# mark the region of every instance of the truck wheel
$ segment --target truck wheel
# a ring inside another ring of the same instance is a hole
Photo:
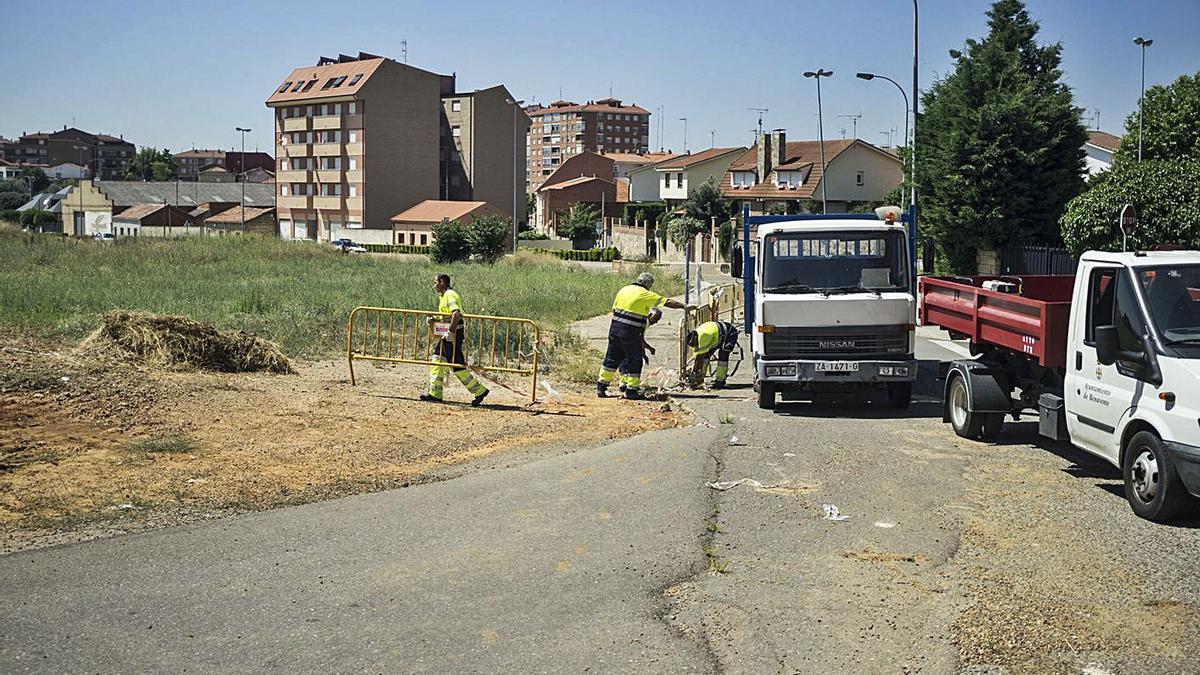
[[[977,415],[983,417],[981,437],[985,439],[993,438],[999,434],[1002,428],[1004,421],[1004,413],[982,413]]]
[[[1169,521],[1177,515],[1187,503],[1189,496],[1186,492],[1172,459],[1163,446],[1161,439],[1154,432],[1140,431],[1132,436],[1125,449],[1122,470],[1126,496],[1132,509],[1139,517],[1158,522]]]
[[[977,439],[981,436],[984,420],[982,416],[971,412],[968,407],[968,397],[967,386],[962,376],[955,376],[950,386],[947,404],[949,408],[949,416],[952,427],[957,435],[964,438]]]
[[[892,383],[887,385],[888,404],[891,408],[905,410],[910,407],[912,395],[913,383],[909,382],[901,382],[897,383]]]
[[[763,381],[758,381],[758,407],[765,410],[769,410],[774,409],[775,405],[776,391],[776,387],[774,383]]]

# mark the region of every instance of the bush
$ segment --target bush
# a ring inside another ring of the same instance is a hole
[[[41,210],[37,210],[33,212],[32,226],[39,228],[56,224],[59,217],[49,211]]]
[[[660,217],[666,210],[666,204],[663,202],[634,202],[626,204],[624,208],[624,219],[627,225],[631,225],[636,221],[648,221],[652,223],[656,223]]]
[[[698,234],[708,231],[709,225],[696,218],[689,216],[677,216],[667,221],[667,233],[673,243],[682,248]]]
[[[1064,242],[1075,255],[1087,250],[1119,250],[1122,238],[1117,216],[1125,203],[1133,204],[1138,213],[1139,225],[1129,242],[1129,248],[1148,248],[1158,244],[1177,244],[1192,248],[1200,247],[1200,223],[1194,216],[1200,209],[1200,160],[1147,160],[1141,163],[1122,162],[1117,164],[1085,192],[1069,202],[1060,222]]]
[[[605,262],[610,262],[621,259],[620,251],[614,247],[608,247],[603,249],[593,248],[585,250],[546,250],[545,253],[562,259],[576,261]]]
[[[368,251],[374,253],[395,253],[418,254],[426,255],[430,253],[430,246],[424,245],[390,244],[360,244]]]
[[[506,242],[512,227],[511,220],[494,215],[477,218],[466,227],[466,239],[471,254],[479,256],[483,262],[493,263],[503,255],[507,247]]]
[[[0,222],[6,222],[15,224],[19,224],[20,220],[20,213],[14,209],[8,209],[0,211]]]
[[[547,234],[530,230],[524,230],[518,233],[518,240],[531,240],[529,241],[538,240],[548,240],[551,238]]]
[[[447,263],[463,261],[470,256],[470,248],[466,234],[466,228],[456,221],[445,221],[432,226],[433,241],[429,248],[429,254],[432,261],[436,263]]]
[[[575,246],[580,249],[585,248],[589,249],[595,245],[598,236],[599,210],[593,205],[582,203],[573,204],[568,212],[559,218],[557,229],[559,235],[572,241]]]
[[[19,221],[21,225],[27,227],[32,225],[37,211],[33,209],[29,209],[24,211],[20,212]]]

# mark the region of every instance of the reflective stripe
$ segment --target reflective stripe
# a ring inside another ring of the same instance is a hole
[[[628,325],[639,328],[644,328],[646,325],[646,319],[635,320],[614,314],[612,318],[613,322]]]
[[[614,378],[616,371],[612,369],[608,369],[601,366],[598,377],[599,382],[606,384],[611,383]]]

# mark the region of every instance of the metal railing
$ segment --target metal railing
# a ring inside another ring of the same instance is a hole
[[[348,317],[346,350],[351,384],[355,385],[354,360],[363,360],[454,368],[460,349],[465,368],[482,373],[504,373],[531,377],[530,398],[536,403],[538,363],[538,354],[541,343],[540,329],[534,321],[521,318],[463,314],[462,319],[463,340],[450,342],[449,359],[434,360],[434,351],[448,330],[449,315],[430,311],[360,306],[353,309]]]
[[[744,309],[744,295],[741,283],[734,282],[705,288],[701,293],[701,297],[696,311],[687,313],[680,323],[678,338],[679,374],[680,381],[698,384],[697,374],[701,380],[705,375],[701,373],[693,373],[688,357],[690,351],[686,340],[687,334],[701,324],[710,321],[725,321],[737,325],[741,314]]]

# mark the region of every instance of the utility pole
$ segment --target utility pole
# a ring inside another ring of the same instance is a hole
[[[802,74],[807,78],[811,78],[816,79],[817,89],[820,152],[822,167],[821,181],[822,191],[822,202],[823,214],[827,212],[827,195],[826,164],[824,147],[823,128],[823,119],[821,99],[820,83],[821,77],[830,77],[835,73],[821,69],[815,71],[808,71]]]
[[[837,116],[844,118],[850,118],[852,121],[852,138],[857,139],[857,120],[864,116],[860,113],[858,114],[843,114]]]
[[[683,150],[684,154],[688,154],[687,141],[687,125],[688,117],[682,117],[678,119],[683,122]]]
[[[246,232],[245,219],[245,169],[244,164],[245,156],[245,134],[252,130],[249,128],[236,127],[236,130],[241,133],[241,143],[240,166],[241,180],[242,184],[241,189],[241,203],[240,207],[241,225],[241,232],[244,236]]]
[[[1141,47],[1141,92],[1139,99],[1138,130],[1138,162],[1142,162],[1143,116],[1143,107],[1145,91],[1145,60],[1146,48],[1153,44],[1153,40],[1137,37],[1134,41],[1135,44]]]

